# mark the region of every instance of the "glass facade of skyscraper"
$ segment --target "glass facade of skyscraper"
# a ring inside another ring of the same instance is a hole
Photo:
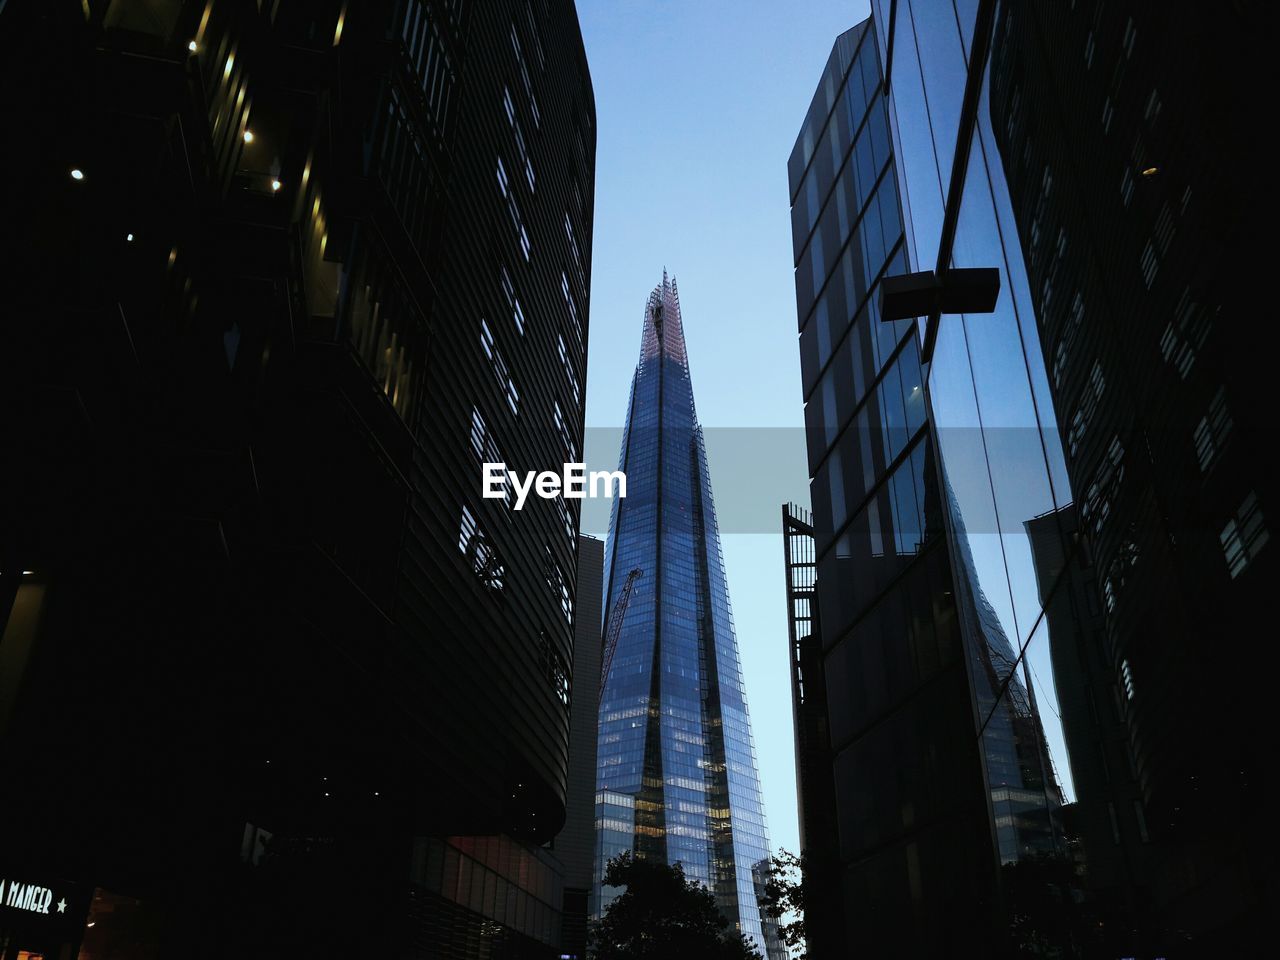
[[[840,836],[845,918],[849,947],[929,957],[962,945],[977,947],[1042,936],[1034,910],[1023,909],[1020,877],[1066,863],[1060,810],[1070,795],[1044,622],[1024,522],[1070,501],[1021,259],[986,121],[958,138],[976,10],[946,2],[893,4],[875,3],[872,18],[838,38],[789,162],[798,315],[818,568],[817,576]],[[944,266],[998,268],[1001,290],[994,314],[944,316],[932,363],[921,363],[923,321],[882,322],[878,284],[886,276],[933,270],[951,229],[955,244]],[[948,194],[957,189],[958,215],[944,231]],[[958,140],[965,152],[953,175],[952,159]]]
[[[634,375],[620,461],[627,478],[627,497],[615,499],[610,526],[606,574],[605,679],[600,699],[597,796],[597,885],[610,858],[625,851],[682,865],[687,876],[711,889],[723,914],[774,960],[785,957],[773,923],[760,915],[760,864],[768,862],[769,844],[703,440],[695,409],[676,284],[665,276],[646,303],[640,360]],[[617,891],[601,886],[595,905],[599,914]]]

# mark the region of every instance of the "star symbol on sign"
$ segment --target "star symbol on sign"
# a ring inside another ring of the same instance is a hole
[[[64,913],[67,904],[65,898],[61,898],[57,904],[57,908],[59,913]]]

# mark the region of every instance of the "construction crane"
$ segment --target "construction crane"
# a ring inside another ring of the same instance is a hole
[[[600,691],[602,696],[609,673],[620,633],[624,615],[630,600],[636,580],[643,576],[643,572],[639,567],[630,571],[616,603],[610,615],[604,645],[600,678]]]

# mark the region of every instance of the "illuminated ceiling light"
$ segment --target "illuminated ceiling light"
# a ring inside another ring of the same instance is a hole
[[[1154,165],[1143,170],[1141,174],[1144,177],[1153,177],[1159,174],[1159,168]]]
[[[130,232],[126,236],[126,241],[131,243],[134,239],[134,234]]]
[[[191,40],[188,44],[187,48],[190,52],[194,53],[198,51],[198,45],[195,40]]]
[[[271,183],[271,188],[273,192],[279,191],[282,187],[282,183],[277,179],[273,179]]]
[[[70,170],[70,175],[73,180],[80,181],[85,180],[85,173],[79,168],[74,168]]]
[[[345,3],[337,20],[333,41],[334,46],[339,45],[343,32],[345,21]]]
[[[94,927],[96,925],[96,921],[89,921],[86,926],[90,928]]]
[[[30,570],[23,570],[21,575],[28,576],[34,575],[34,571]]]
[[[254,140],[254,134],[249,130],[245,130],[243,134],[243,139],[246,144],[251,144]]]

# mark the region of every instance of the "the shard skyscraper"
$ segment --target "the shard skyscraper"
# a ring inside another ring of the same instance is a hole
[[[645,310],[640,359],[634,375],[619,464],[627,476],[627,497],[615,499],[608,538],[603,689],[600,697],[597,798],[597,916],[618,891],[600,886],[607,861],[623,851],[682,865],[686,875],[711,889],[723,914],[753,940],[768,960],[785,960],[774,922],[762,917],[759,901],[770,851],[702,433],[696,415],[676,284],[665,276],[650,295]]]

